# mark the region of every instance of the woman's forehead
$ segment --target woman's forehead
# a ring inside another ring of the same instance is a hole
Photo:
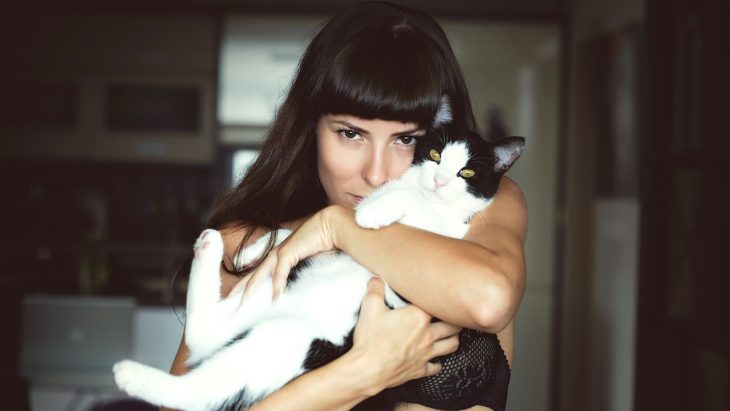
[[[403,122],[394,120],[376,119],[366,119],[352,115],[346,114],[324,114],[322,117],[323,120],[329,123],[353,126],[366,130],[375,129],[386,129],[398,131],[413,130],[421,130],[421,128],[417,122]]]

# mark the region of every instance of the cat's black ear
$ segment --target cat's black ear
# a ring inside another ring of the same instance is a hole
[[[521,155],[524,149],[525,142],[525,138],[514,136],[499,140],[493,143],[494,165],[494,171],[498,173],[503,173],[507,171]]]

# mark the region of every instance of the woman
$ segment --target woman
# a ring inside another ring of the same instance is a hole
[[[443,95],[450,97],[454,121],[476,130],[464,79],[443,31],[433,19],[417,11],[384,3],[363,3],[344,10],[330,21],[309,44],[287,96],[278,112],[259,157],[238,187],[221,198],[210,217],[209,226],[222,230],[226,249],[222,294],[227,295],[234,286],[243,287],[264,275],[272,275],[280,293],[290,268],[300,260],[320,252],[342,249],[415,305],[391,311],[383,305],[383,284],[371,280],[355,333],[353,349],[333,362],[303,375],[254,406],[252,410],[349,409],[384,389],[439,372],[442,365],[428,360],[457,350],[460,327],[496,333],[509,363],[512,357],[514,316],[523,295],[525,278],[523,248],[526,230],[526,205],[518,186],[505,176],[491,206],[474,217],[469,234],[462,240],[451,239],[398,224],[379,230],[364,230],[355,225],[353,207],[379,185],[402,174],[411,163],[415,143],[433,121]],[[297,230],[280,247],[274,248],[255,270],[241,279],[233,271],[230,257],[268,230],[281,226]],[[502,375],[475,409],[503,409],[510,369],[503,370],[487,370]],[[172,367],[172,374],[184,373],[187,350],[183,340]],[[410,403],[400,408],[408,410],[429,409]],[[431,315],[444,321],[431,324]]]

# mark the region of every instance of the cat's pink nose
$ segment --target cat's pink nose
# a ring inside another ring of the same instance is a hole
[[[437,177],[434,177],[435,187],[437,189],[445,185],[446,183],[446,181],[441,179]]]

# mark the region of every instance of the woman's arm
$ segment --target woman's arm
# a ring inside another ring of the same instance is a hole
[[[405,297],[434,316],[455,325],[497,333],[510,324],[521,301],[525,285],[524,244],[527,226],[527,208],[523,195],[515,183],[505,176],[490,206],[475,215],[471,221],[471,228],[464,239],[453,239],[400,224],[396,224],[377,230],[363,229],[356,224],[353,210],[337,206],[328,207],[308,219],[280,246],[274,249],[254,272],[252,282],[270,274],[274,276],[275,294],[284,287],[290,268],[306,257],[335,248],[342,249],[371,271],[384,278],[391,286]]]
[[[524,244],[527,227],[527,206],[519,187],[505,176],[490,206],[472,217],[470,231],[463,240],[449,238],[400,224],[395,224],[379,230],[362,229],[354,222],[354,211],[339,207],[328,207],[331,218],[334,246],[343,250],[369,269],[382,277],[403,296],[434,316],[450,323],[469,328],[481,329],[495,333],[505,328],[513,318],[523,296],[525,283]]]

